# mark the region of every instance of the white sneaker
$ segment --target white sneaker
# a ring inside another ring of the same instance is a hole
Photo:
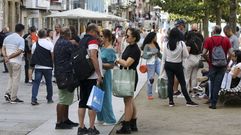
[[[193,87],[193,90],[200,92],[203,92],[203,88],[199,86],[195,86],[197,87]]]
[[[181,94],[176,97],[178,98],[184,98],[184,96],[185,95]]]

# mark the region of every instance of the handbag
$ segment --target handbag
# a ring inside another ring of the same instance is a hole
[[[136,71],[132,70],[118,69],[114,69],[112,72],[112,89],[113,95],[117,97],[121,97],[134,96],[135,83],[135,79]]]
[[[146,73],[148,69],[146,64],[142,64],[142,58],[141,58],[139,70],[141,73]]]
[[[159,77],[158,80],[157,84],[158,90],[158,94],[159,98],[163,99],[167,99],[168,97],[167,81],[167,80],[164,79]]]
[[[102,110],[104,95],[104,91],[97,87],[98,86],[93,86],[89,97],[87,102],[87,106],[89,106],[89,107],[97,112],[100,112]]]
[[[200,59],[198,64],[198,68],[204,68],[204,64],[202,60]]]
[[[56,74],[55,76],[57,85],[59,89],[65,89],[69,91],[69,92],[73,92],[77,86],[78,86],[79,82],[78,80],[74,78],[74,76],[72,72],[62,72],[64,73]]]

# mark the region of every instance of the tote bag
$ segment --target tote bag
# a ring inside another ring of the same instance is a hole
[[[135,71],[133,70],[118,69],[114,69],[112,73],[112,89],[113,87],[112,91],[114,96],[119,97],[134,96],[135,82]]]
[[[159,98],[163,99],[167,99],[168,97],[167,81],[167,80],[164,79],[159,77],[158,80],[157,84],[158,90],[158,92]]]
[[[104,95],[104,91],[99,88],[95,86],[93,86],[89,97],[87,102],[87,106],[89,106],[89,107],[97,112],[100,112],[102,110]]]

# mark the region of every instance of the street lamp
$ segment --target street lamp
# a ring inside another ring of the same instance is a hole
[[[157,6],[153,7],[153,8],[155,12],[155,16],[156,15],[158,19],[157,20],[157,26],[156,27],[158,31],[159,27],[159,23],[161,15],[160,13],[161,9],[161,7]]]

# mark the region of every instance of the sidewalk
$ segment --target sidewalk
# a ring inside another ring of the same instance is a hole
[[[173,107],[168,107],[168,99],[162,99],[158,98],[158,94],[156,92],[154,95],[154,100],[147,100],[146,96],[145,85],[135,100],[136,105],[137,109],[137,123],[139,130],[138,132],[132,132],[132,135],[241,135],[241,117],[240,113],[241,111],[241,107],[229,107],[218,104],[216,110],[210,109],[208,108],[208,104],[203,103],[207,101],[204,99],[198,99],[192,98],[195,102],[199,103],[199,107],[187,107],[185,104],[186,102],[184,98],[179,98],[175,97],[174,101],[176,105]],[[115,135],[116,130],[121,128],[119,123],[113,130],[110,135]]]
[[[14,104],[6,103],[4,97],[5,90],[7,82],[8,74],[0,73],[0,135],[26,135],[24,134],[33,135],[73,135],[77,134],[77,127],[70,130],[55,130],[56,116],[56,105],[58,101],[57,88],[56,84],[53,84],[54,94],[53,98],[55,103],[51,104],[47,104],[45,99],[46,95],[46,90],[45,85],[41,85],[40,88],[38,98],[40,105],[36,106],[32,106],[30,103],[31,95],[31,86],[23,83],[24,81],[24,71],[22,70],[21,82],[18,94],[19,98],[24,100],[24,103]],[[117,121],[121,118],[124,112],[124,106],[122,98],[113,97],[113,108]],[[77,116],[78,104],[77,97],[75,97],[75,102],[70,106],[70,110],[69,114],[72,121],[78,122],[78,114]],[[101,135],[107,135],[110,133],[114,126],[104,126],[96,124],[96,128],[101,132]],[[137,88],[137,92],[135,92],[135,96],[139,92],[145,83],[146,78],[146,74],[139,74],[139,80]],[[87,115],[85,120],[87,128],[89,123]]]

